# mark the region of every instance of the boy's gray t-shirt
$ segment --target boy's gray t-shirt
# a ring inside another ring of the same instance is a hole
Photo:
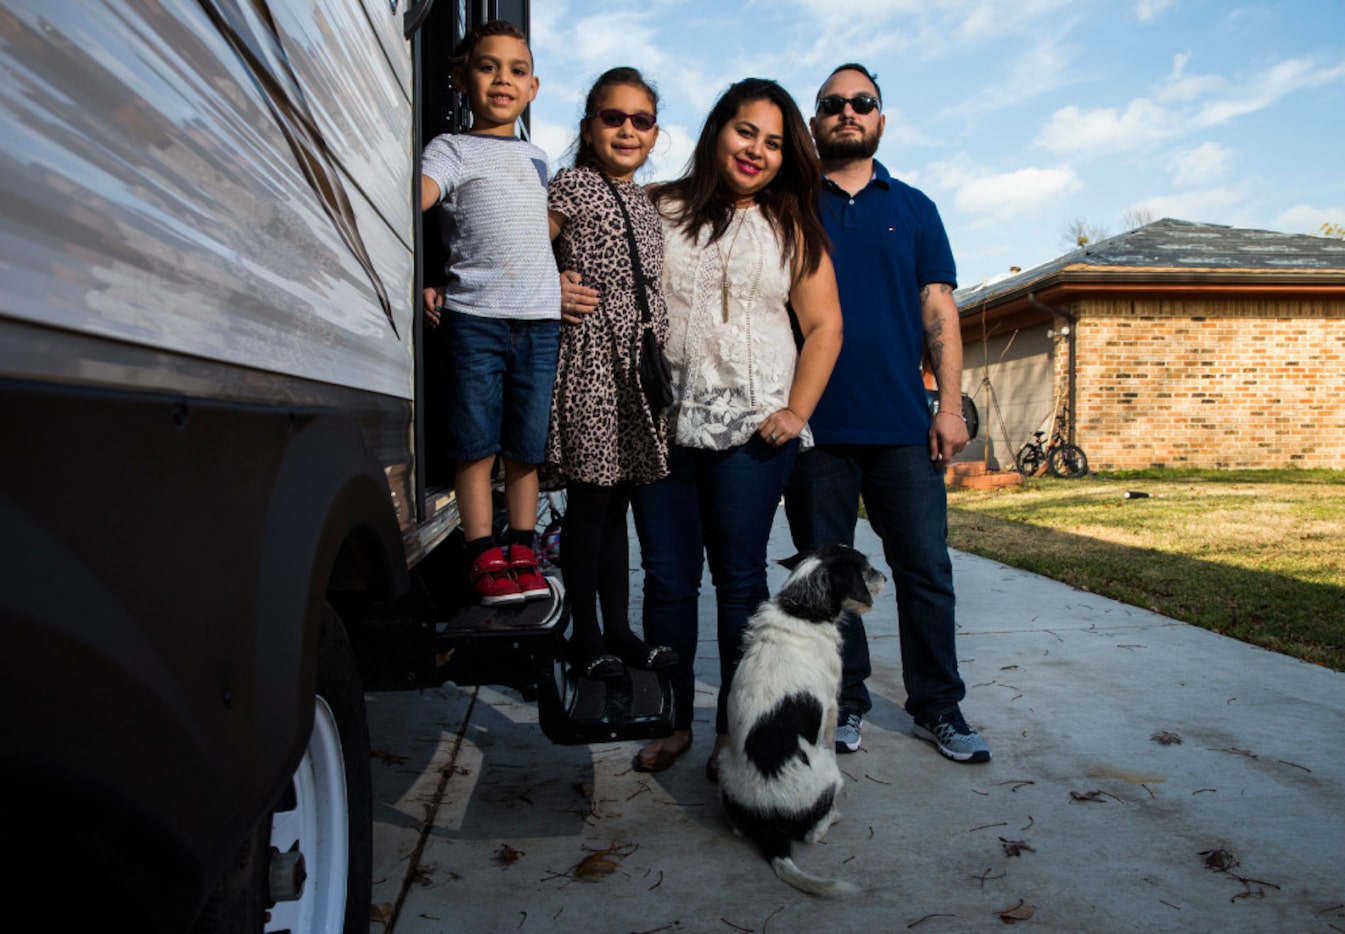
[[[560,317],[560,286],[548,228],[547,199],[547,160],[545,152],[532,143],[513,137],[446,133],[433,139],[424,149],[421,172],[439,185],[442,238],[447,258],[445,262],[446,284],[445,305],[452,310],[485,317],[543,319]]]

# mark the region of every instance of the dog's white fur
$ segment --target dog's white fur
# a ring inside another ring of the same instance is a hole
[[[841,672],[839,621],[844,610],[867,611],[886,580],[861,554],[844,546],[829,546],[801,559],[778,595],[763,604],[747,625],[742,660],[734,676],[728,702],[730,744],[720,754],[719,781],[723,803],[736,830],[753,839],[780,878],[807,893],[830,896],[854,889],[849,883],[819,878],[804,872],[792,860],[791,841],[817,842],[840,817],[835,805],[843,786],[834,746]]]

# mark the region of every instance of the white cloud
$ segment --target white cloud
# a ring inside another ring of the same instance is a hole
[[[658,33],[649,25],[647,16],[638,12],[610,11],[577,20],[569,37],[569,48],[574,58],[599,71],[625,61],[639,61],[647,68],[656,69],[665,61],[666,55],[654,41]]]
[[[962,3],[943,2],[925,5],[937,9],[944,16],[939,28],[947,30],[961,42],[1003,38],[1005,34],[1033,33],[1042,18],[1049,19],[1061,9],[1074,6],[1072,0],[1021,0],[1010,6],[999,0],[972,0]]]
[[[940,144],[939,140],[921,130],[899,107],[885,107],[886,123],[878,158],[885,161],[893,149],[903,153],[918,147],[933,147]]]
[[[1304,204],[1298,204],[1282,212],[1274,218],[1273,229],[1290,233],[1316,234],[1324,223],[1340,225],[1345,224],[1345,205],[1322,207]]]
[[[1284,97],[1300,89],[1319,86],[1345,78],[1345,63],[1331,68],[1318,68],[1309,60],[1301,59],[1284,61],[1255,76],[1226,99],[1208,102],[1196,116],[1197,125],[1210,126],[1222,123],[1242,115],[1264,109]]]
[[[1003,172],[995,172],[957,160],[933,164],[925,173],[926,182],[932,189],[951,192],[953,206],[983,221],[1053,209],[1068,196],[1081,190],[1082,182],[1070,167],[1045,168],[1029,167]]]
[[[1153,218],[1172,218],[1196,222],[1242,225],[1244,222],[1232,217],[1246,202],[1246,195],[1241,189],[1225,187],[1213,187],[1170,195],[1151,197],[1140,202],[1134,207],[1148,211]]]
[[[1176,152],[1168,159],[1167,166],[1172,173],[1173,185],[1180,187],[1188,187],[1208,184],[1224,176],[1229,172],[1235,152],[1227,147],[1213,142],[1208,142]]]
[[[544,150],[548,156],[553,173],[563,165],[562,159],[578,132],[578,128],[547,121],[542,121],[535,118],[531,122],[531,141]]]
[[[1222,77],[1211,75],[1188,75],[1185,68],[1193,55],[1189,51],[1174,56],[1173,67],[1167,79],[1155,92],[1155,96],[1160,100],[1168,102],[1177,102],[1194,100],[1208,94],[1212,94],[1225,88],[1228,84]]]
[[[793,6],[808,19],[797,23],[799,33],[809,40],[796,51],[805,56],[822,52],[821,60],[831,62],[837,49],[845,49],[844,59],[864,61],[895,57],[930,61],[1013,36],[1036,36],[1045,28],[1059,25],[1060,11],[1075,8],[1075,0],[1019,0],[1010,8],[1000,0],[940,0],[939,4],[921,0],[853,0],[841,7],[833,0],[794,0]]]
[[[1101,108],[1085,111],[1074,105],[1069,105],[1054,112],[1040,132],[1036,143],[1057,154],[1103,152],[1133,148],[1142,144],[1168,138],[1178,131],[1171,114],[1152,100],[1140,98],[1130,102],[1124,109]]]
[[[1151,22],[1166,8],[1172,5],[1173,0],[1138,0],[1135,5],[1135,16],[1142,24]]]
[[[1035,142],[1048,150],[1064,154],[1108,152],[1137,148],[1229,122],[1236,118],[1266,108],[1298,90],[1315,87],[1345,79],[1345,64],[1321,68],[1308,59],[1288,59],[1236,83],[1220,77],[1187,75],[1185,69],[1190,55],[1178,55],[1167,81],[1150,96],[1135,98],[1123,107],[1081,108],[1072,104],[1054,112],[1042,128]]]
[[[659,139],[640,177],[650,180],[670,180],[681,176],[693,152],[700,127],[689,127],[674,124],[661,126]]]
[[[1079,50],[1076,46],[1065,42],[1062,37],[1036,37],[1019,54],[1008,61],[1004,68],[990,75],[990,81],[976,91],[974,95],[950,108],[951,113],[981,114],[1020,105],[1038,96],[1077,81],[1079,73],[1075,66]]]

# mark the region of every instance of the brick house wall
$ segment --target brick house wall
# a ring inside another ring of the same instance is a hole
[[[1345,467],[1345,300],[1280,300],[1250,297],[1183,299],[1081,299],[1063,307],[1076,321],[1058,317],[1055,324],[1074,327],[1076,436],[1095,470],[1121,470],[1163,466],[1211,468]],[[1071,342],[1055,341],[1052,366],[1057,395],[1066,399]]]

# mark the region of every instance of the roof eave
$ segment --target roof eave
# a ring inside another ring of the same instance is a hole
[[[1211,298],[1263,296],[1322,298],[1345,298],[1345,281],[1340,270],[1191,268],[1133,267],[1110,267],[1074,264],[1012,286],[993,295],[964,299],[958,310],[962,317],[985,314],[996,319],[1024,316],[1044,322],[1047,316],[1032,305],[1030,295],[1045,305],[1057,305],[1083,298],[1123,294],[1146,298],[1190,298],[1195,294]]]

